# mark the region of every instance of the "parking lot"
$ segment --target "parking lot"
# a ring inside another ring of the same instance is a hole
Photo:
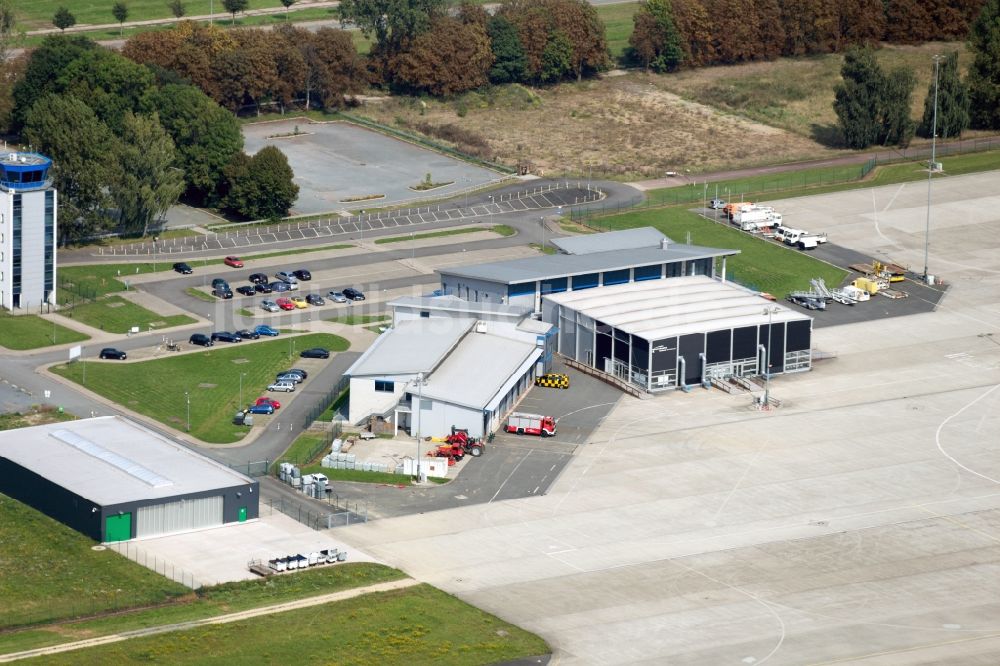
[[[1000,573],[1000,311],[1000,200],[993,173],[937,180],[930,262],[951,287],[933,312],[818,328],[814,346],[837,354],[808,373],[781,377],[770,384],[783,406],[774,412],[754,409],[748,396],[698,390],[645,400],[623,397],[583,443],[547,495],[372,522],[340,532],[340,536],[416,576],[545,637],[562,664],[761,664],[846,663],[869,664],[992,664],[1000,661],[1000,607],[991,583]],[[925,183],[795,199],[784,210],[831,211],[825,229],[843,246],[913,266],[922,264]]]
[[[243,128],[246,150],[251,155],[267,145],[274,145],[284,152],[295,174],[294,182],[301,188],[293,210],[293,214],[313,214],[349,207],[364,207],[364,201],[349,203],[347,199],[380,195],[376,202],[381,205],[412,199],[427,193],[410,189],[420,184],[429,173],[434,183],[452,183],[434,191],[443,195],[499,179],[499,173],[348,123],[340,122],[316,123],[301,118],[282,122],[250,124]],[[301,134],[280,138],[267,138],[293,134],[297,127]]]

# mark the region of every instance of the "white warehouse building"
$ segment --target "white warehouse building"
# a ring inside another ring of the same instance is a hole
[[[451,297],[403,298],[394,303],[394,326],[382,335],[345,373],[350,377],[349,422],[366,425],[372,419],[391,424],[394,432],[401,428],[423,435],[440,436],[448,433],[452,427],[466,428],[473,437],[482,437],[496,429],[520,397],[549,366],[555,339],[553,326],[526,317],[515,309],[502,306],[484,310],[480,304],[467,304]]]

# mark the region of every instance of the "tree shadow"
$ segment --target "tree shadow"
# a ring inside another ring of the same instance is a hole
[[[840,148],[844,147],[844,140],[840,129],[837,125],[812,123],[810,126],[810,134],[812,139],[821,144],[827,147],[834,148]]]

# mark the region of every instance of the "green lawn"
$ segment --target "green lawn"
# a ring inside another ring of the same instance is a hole
[[[323,473],[332,481],[341,481],[395,485],[411,485],[411,477],[402,474],[398,474],[341,469],[323,467],[318,464],[301,467],[302,474]]]
[[[89,339],[87,335],[59,325],[35,315],[12,315],[5,313],[0,313],[0,346],[13,350],[27,350],[73,342],[81,341]]]
[[[364,596],[321,606],[264,616],[230,624],[203,626],[189,631],[136,639],[105,646],[44,657],[46,664],[113,663],[117,664],[157,662],[177,664],[288,663],[398,664],[473,665],[505,662],[550,652],[547,644],[540,638],[425,584],[409,588]]]
[[[184,293],[204,302],[214,303],[220,300],[217,297],[203,291],[194,287],[190,287],[184,290]]]
[[[373,322],[382,322],[390,319],[390,315],[386,314],[378,314],[374,315],[346,315],[329,320],[334,322],[352,325],[369,324]]]
[[[203,588],[171,604],[150,609],[135,609],[127,612],[66,624],[56,624],[0,634],[0,654],[36,648],[76,640],[159,625],[205,618],[272,604],[400,579],[404,577],[402,572],[379,564],[347,562],[333,566],[300,571],[292,575],[274,577],[266,581],[258,579]]]
[[[343,404],[348,399],[349,393],[349,387],[344,389],[338,397],[317,417],[316,421],[332,421],[334,416]]]
[[[503,223],[498,225],[494,225],[490,230],[501,236],[506,237],[512,236],[516,234],[516,230],[512,227]]]
[[[107,294],[126,291],[126,282],[131,276],[171,270],[171,262],[164,261],[155,263],[98,264],[60,266],[58,270],[58,286],[57,297],[60,303],[68,303],[82,298],[91,299]]]
[[[538,243],[529,243],[529,247],[541,253],[548,255],[554,255],[557,251],[555,247],[547,243],[544,247]],[[607,223],[603,219],[597,222],[603,223]]]
[[[52,28],[51,20],[59,6],[65,6],[70,9],[77,21],[77,25],[88,24],[108,24],[117,22],[111,10],[115,0],[95,0],[68,2],[64,0],[33,0],[29,2],[16,2],[15,7],[18,19],[25,29]],[[127,4],[129,12],[128,20],[133,21],[166,18],[173,18],[164,0],[130,0]],[[187,16],[208,15],[213,4],[212,0],[184,0]],[[257,9],[281,6],[279,0],[249,0],[248,9]],[[221,1],[213,2],[217,22],[227,24],[232,16],[226,13]],[[117,39],[118,33],[115,29],[113,37]]]
[[[120,296],[109,295],[91,302],[79,304],[65,311],[64,314],[80,322],[102,330],[114,333],[126,333],[134,326],[138,326],[143,333],[153,329],[168,328],[197,322],[193,318],[186,315],[161,315],[140,306]]]
[[[297,437],[285,452],[271,464],[273,468],[284,462],[290,462],[297,465],[311,464],[315,459],[321,458],[323,454],[329,452],[327,447],[320,445],[325,443],[327,438],[325,434],[321,433],[305,432]]]
[[[50,406],[33,406],[28,413],[20,413],[16,412],[0,414],[0,431],[58,422],[74,420],[75,416],[65,412],[61,412]]]
[[[157,603],[186,594],[187,589],[109,550],[93,551],[91,539],[27,506],[4,495],[0,495],[0,597],[0,629],[102,612],[110,609]]]
[[[619,59],[623,54],[633,30],[633,17],[639,7],[639,3],[623,3],[619,4],[601,5],[595,8],[599,18],[605,25],[607,43],[613,59]]]
[[[689,232],[692,244],[711,247],[738,249],[742,253],[727,260],[727,278],[752,288],[782,297],[791,291],[809,288],[809,279],[822,277],[830,287],[839,285],[848,272],[815,259],[808,254],[755,237],[728,226],[710,221],[681,208],[636,211],[595,220],[590,223],[604,230],[614,230],[652,225],[677,242],[684,242]]]
[[[179,430],[187,428],[187,407],[186,392],[190,394],[190,422],[192,435],[206,442],[229,443],[240,440],[247,432],[244,428],[232,425],[231,420],[240,404],[241,372],[244,403],[264,393],[277,372],[300,361],[293,350],[321,346],[335,352],[347,350],[349,343],[341,337],[328,334],[309,334],[294,338],[216,346],[205,351],[141,362],[87,362],[86,387],[115,402]],[[84,368],[82,363],[54,366],[54,372],[82,384]],[[277,399],[288,400],[285,393]]]
[[[420,233],[411,235],[379,238],[375,240],[375,244],[388,244],[406,241],[461,235],[486,231],[496,233],[503,236],[513,235],[514,231],[511,227],[505,227],[511,230],[510,234],[498,232],[494,227],[462,227],[464,228],[448,229],[440,231]]]

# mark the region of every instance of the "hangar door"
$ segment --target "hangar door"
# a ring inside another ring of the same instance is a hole
[[[137,512],[136,521],[136,537],[143,537],[204,528],[223,524],[223,496],[215,496],[140,507]]]

